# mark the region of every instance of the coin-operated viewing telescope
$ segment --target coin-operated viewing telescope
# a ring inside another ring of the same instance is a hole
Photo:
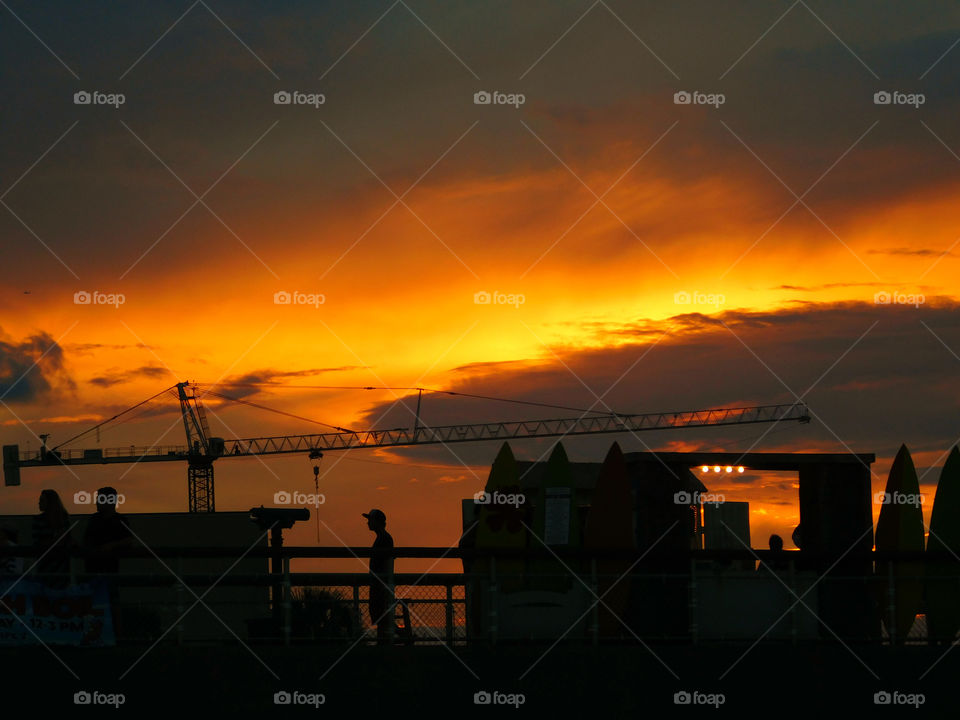
[[[291,528],[296,522],[309,520],[310,514],[309,510],[305,508],[268,508],[261,506],[250,509],[250,519],[254,522],[263,530],[270,530],[271,539],[270,544],[272,551],[271,573],[274,578],[272,593],[273,617],[278,624],[281,620],[281,611],[283,595],[283,564],[281,549],[283,544],[282,531]]]

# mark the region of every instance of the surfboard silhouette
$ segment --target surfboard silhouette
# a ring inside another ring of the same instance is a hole
[[[921,503],[909,501],[919,499],[919,484],[913,461],[906,445],[901,445],[890,470],[885,491],[885,500],[880,510],[875,537],[876,551],[924,551],[924,530]],[[902,643],[906,638],[921,607],[923,588],[923,564],[915,561],[878,561],[876,569],[879,605],[884,623],[894,643]],[[891,573],[894,594],[895,612],[890,611],[891,598],[889,594]]]
[[[928,638],[935,642],[951,642],[960,628],[960,450],[954,445],[941,471],[930,518],[927,552],[932,556],[927,563],[926,588]]]
[[[475,543],[477,550],[488,550],[505,549],[520,550],[528,546],[528,532],[525,526],[526,505],[510,504],[504,501],[520,495],[518,466],[509,444],[504,442],[492,465],[484,491],[486,502],[481,501],[477,518],[478,522]],[[522,588],[523,558],[519,557],[498,557],[495,561],[495,569],[498,585],[504,592]],[[482,560],[475,567],[478,574],[489,575],[490,563]]]
[[[604,637],[618,636],[626,632],[621,620],[625,615],[629,602],[630,580],[622,576],[630,569],[631,561],[628,553],[636,548],[635,532],[633,525],[633,501],[625,460],[619,444],[614,442],[609,449],[599,474],[584,528],[584,547],[604,551],[622,551],[625,555],[621,558],[596,559],[597,593],[602,600],[598,607],[599,634]]]

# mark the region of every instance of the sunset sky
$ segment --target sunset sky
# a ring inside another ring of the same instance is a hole
[[[353,430],[410,425],[415,396],[403,391],[324,390],[297,386],[421,387],[632,413],[805,401],[815,417],[810,425],[752,426],[564,440],[571,459],[600,461],[615,438],[625,450],[750,450],[786,451],[875,453],[874,491],[882,490],[895,450],[908,443],[931,503],[940,465],[960,434],[960,203],[960,46],[960,7],[955,3],[663,3],[575,0],[174,3],[129,8],[101,2],[28,3],[16,0],[0,10],[0,441],[37,449],[41,432],[56,444],[177,382],[278,384],[270,388],[222,387],[219,392]],[[482,488],[497,444],[327,454],[321,465],[321,545],[368,545],[372,538],[359,513],[382,507],[398,545],[456,545],[460,532],[460,499]],[[123,512],[186,511],[185,465],[24,470],[22,487],[1,489],[3,513],[33,513],[40,489],[51,486],[65,496],[112,481],[128,497]],[[270,501],[277,489],[313,490],[312,461],[294,456],[217,463],[217,510],[241,510]],[[788,537],[799,515],[794,476],[750,473],[708,487],[751,503],[752,545],[761,548],[772,531]],[[228,438],[315,432],[320,426],[210,399],[207,403],[213,432]],[[424,396],[423,422],[441,425],[572,413],[445,396]],[[102,447],[184,443],[177,403],[169,397],[143,415],[100,434]],[[121,94],[123,104],[75,104],[77,92]],[[514,442],[519,459],[537,459],[554,441]],[[323,104],[275,104],[277,92],[323,95]],[[76,293],[123,296],[123,304],[76,304]],[[522,104],[475,104],[481,91],[523,98]],[[292,544],[317,543],[313,522],[288,534]],[[276,305],[276,292],[315,296],[315,304]],[[510,302],[477,304],[477,292]],[[96,447],[93,435],[72,447]]]

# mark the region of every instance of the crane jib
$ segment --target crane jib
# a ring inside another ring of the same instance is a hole
[[[388,447],[611,433],[632,433],[659,430],[790,421],[809,422],[810,417],[805,404],[792,404],[629,415],[608,415],[553,419],[508,421],[430,427],[420,422],[413,428],[403,428],[235,439],[205,438],[206,442],[192,445],[50,450],[20,452],[16,445],[4,446],[4,472],[22,467],[83,464],[102,464],[170,461],[207,462],[218,457],[236,457],[330,450]],[[206,423],[199,418],[191,419],[205,430]]]

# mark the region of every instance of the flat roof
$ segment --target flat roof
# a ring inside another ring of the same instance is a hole
[[[778,453],[696,452],[632,452],[625,454],[626,463],[655,463],[678,464],[690,467],[702,465],[742,466],[756,470],[798,470],[804,466],[840,464],[846,465],[857,464],[869,467],[875,460],[875,455],[871,453],[860,454],[850,453]]]

